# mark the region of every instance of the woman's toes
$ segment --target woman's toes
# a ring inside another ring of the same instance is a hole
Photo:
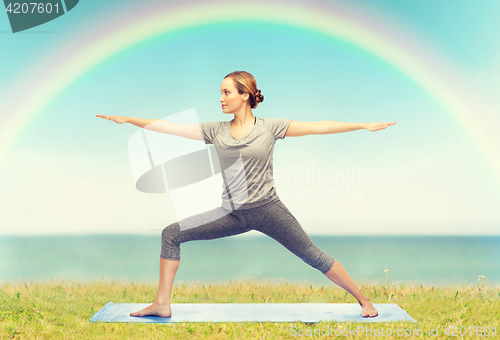
[[[378,315],[378,313],[377,311],[371,302],[367,302],[362,305],[362,317],[374,317]]]
[[[136,312],[132,312],[131,311],[130,316],[143,316],[147,314],[143,312],[143,310]]]
[[[374,317],[378,315],[378,312],[376,311],[372,312],[364,313],[361,315],[364,317]]]

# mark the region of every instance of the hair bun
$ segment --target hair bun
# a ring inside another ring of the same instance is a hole
[[[257,89],[257,90],[254,96],[255,100],[256,103],[260,103],[263,102],[264,98],[265,97],[261,94],[261,90]]]

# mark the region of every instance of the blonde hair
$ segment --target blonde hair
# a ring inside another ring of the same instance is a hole
[[[233,79],[235,85],[238,90],[239,94],[248,93],[249,95],[249,99],[251,108],[253,109],[257,108],[258,104],[264,101],[264,97],[259,89],[258,90],[255,78],[249,73],[245,71],[234,71],[223,78],[229,78]]]

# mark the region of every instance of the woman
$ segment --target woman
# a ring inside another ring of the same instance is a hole
[[[206,144],[212,144],[216,147],[223,176],[225,189],[222,195],[222,206],[169,225],[162,231],[162,245],[160,259],[160,281],[156,299],[151,306],[130,314],[132,316],[154,315],[164,317],[171,317],[170,298],[174,278],[180,262],[180,244],[187,241],[215,239],[243,233],[252,230],[257,230],[273,238],[314,268],[318,269],[332,281],[352,294],[358,301],[362,308],[362,317],[374,317],[379,314],[370,301],[359,289],[340,263],[317,247],[307,235],[292,214],[277,196],[272,177],[272,156],[275,142],[286,137],[295,137],[313,134],[330,134],[365,129],[372,131],[378,131],[396,123],[346,123],[329,121],[313,122],[299,122],[288,119],[255,117],[252,112],[264,98],[257,86],[254,78],[249,72],[235,71],[225,77],[220,88],[221,96],[220,100],[223,113],[235,115],[233,120],[221,122],[214,121],[200,124],[182,124],[170,122],[117,116],[96,115],[120,124],[129,123],[158,132],[173,134],[196,140],[204,140]],[[183,223],[182,229],[179,223]]]

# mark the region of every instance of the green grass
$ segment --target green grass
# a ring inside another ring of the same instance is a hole
[[[394,338],[412,338],[407,336],[397,337],[397,329],[407,330],[421,329],[425,339],[429,328],[433,329],[439,326],[440,331],[439,338],[443,337],[442,330],[449,326],[498,326],[500,319],[500,286],[485,284],[439,287],[411,284],[389,284],[385,285],[364,283],[357,284],[363,292],[374,303],[396,303],[419,323],[345,323],[323,322],[316,324],[290,323],[189,323],[167,324],[119,323],[92,323],[88,320],[109,301],[117,303],[150,303],[156,297],[157,283],[137,283],[125,281],[95,281],[91,282],[53,281],[49,282],[6,284],[0,286],[0,339],[190,339],[279,339],[302,338],[335,338],[335,336],[291,337],[291,330],[293,326],[304,331],[324,330],[325,325],[329,330],[354,328],[361,326],[373,330],[377,329],[392,330]],[[337,286],[319,286],[299,283],[239,281],[215,285],[203,285],[196,283],[174,283],[171,302],[182,303],[356,303],[356,299]],[[380,339],[382,336],[367,336],[363,334],[356,336],[344,336],[340,338],[351,338]],[[500,335],[499,326],[496,334]]]

